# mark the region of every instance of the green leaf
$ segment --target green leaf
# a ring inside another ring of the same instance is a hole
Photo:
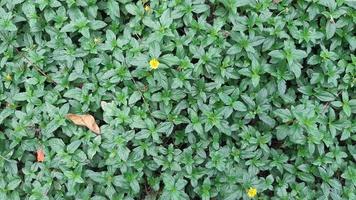
[[[167,54],[162,56],[158,59],[162,62],[169,66],[176,65],[178,65],[180,61],[177,57],[172,55],[173,54]]]
[[[351,116],[351,108],[349,104],[350,103],[344,103],[342,107],[345,114],[349,117]]]
[[[290,69],[295,75],[296,78],[299,78],[301,75],[301,70],[302,66],[298,63],[294,62],[290,65],[289,64]]]
[[[3,30],[12,32],[17,31],[17,27],[16,26],[12,21],[4,19],[0,20],[0,26]]]
[[[254,0],[239,0],[234,2],[236,2],[236,7],[240,7],[248,5],[254,2],[252,1]]]
[[[197,5],[193,5],[193,7],[192,11],[195,13],[202,13],[208,10],[209,8],[209,6],[204,4],[195,4]]]
[[[307,57],[307,55],[305,51],[299,50],[294,50],[293,53],[294,59],[299,60],[299,59],[303,59],[303,58]]]
[[[256,74],[252,74],[251,78],[252,84],[254,87],[258,87],[256,86],[258,85],[260,80],[260,76]]]
[[[130,104],[128,105],[132,105],[134,104],[138,101],[140,100],[142,95],[141,96],[141,92],[137,91],[133,92],[133,93],[130,97],[128,103]]]
[[[259,117],[261,120],[272,128],[275,126],[275,120],[269,116],[263,113],[264,114],[260,114]]]
[[[241,111],[242,112],[247,111],[247,107],[243,103],[239,101],[235,101],[234,103],[233,101],[233,106],[234,110]]]
[[[278,109],[273,112],[276,116],[277,116],[281,118],[283,122],[287,122],[292,120],[293,118],[292,114],[291,113],[288,109]]]
[[[28,98],[27,94],[25,93],[27,92],[21,92],[23,93],[18,93],[13,96],[13,100],[18,101],[26,101]]]
[[[134,179],[131,183],[130,181],[130,186],[132,190],[136,193],[137,193],[141,190],[140,189],[139,183],[135,180]]]
[[[13,110],[6,108],[8,109],[5,109],[0,112],[0,124],[8,117],[13,113]]]
[[[165,133],[168,137],[172,132],[174,127],[173,124],[174,123],[169,122],[162,122],[164,123],[160,123],[160,124],[157,128],[157,132]]]
[[[284,59],[284,56],[281,50],[274,50],[270,52],[269,51],[268,55],[274,58],[283,59]]]
[[[120,17],[120,10],[119,3],[117,1],[113,0],[108,0],[107,5],[108,12],[111,18],[113,18],[113,19],[117,17]]]
[[[326,24],[326,29],[325,27],[326,31],[326,38],[329,39],[333,37],[336,31],[336,23],[329,20],[328,21]]]
[[[63,141],[61,139],[57,138],[53,138],[48,141],[48,142],[53,151],[58,153],[64,151],[65,145]]]
[[[56,121],[53,121],[49,122],[43,130],[43,134],[45,135],[49,135],[51,134],[59,128],[60,126]]]
[[[67,152],[70,153],[74,153],[79,147],[81,145],[81,141],[80,140],[76,140],[74,141],[67,146]]]
[[[12,180],[8,183],[7,188],[7,190],[13,190],[17,188],[20,184],[21,183],[21,179],[14,179],[16,180]]]
[[[335,96],[329,92],[325,91],[317,91],[315,94],[315,95],[319,100],[327,102],[328,101],[333,101],[335,98]]]
[[[162,26],[170,26],[172,24],[173,20],[171,17],[171,11],[168,9],[166,9],[163,13],[160,18],[160,23],[161,21]]]
[[[138,15],[137,11],[137,7],[135,5],[131,4],[127,4],[125,7],[125,8],[127,11],[128,12],[133,15]]]
[[[93,20],[95,21],[90,21],[90,27],[92,30],[96,30],[101,29],[107,25],[105,22],[98,20]]]

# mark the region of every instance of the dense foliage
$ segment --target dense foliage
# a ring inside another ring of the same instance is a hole
[[[0,199],[18,200],[77,199],[87,200],[122,199],[248,199],[356,199],[356,98],[356,39],[355,35],[356,3],[351,0],[184,0],[141,1],[119,0],[0,0],[0,81]],[[100,128],[100,135],[85,127],[76,125],[65,117],[68,113],[93,115]]]

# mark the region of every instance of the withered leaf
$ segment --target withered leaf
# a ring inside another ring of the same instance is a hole
[[[93,116],[88,114],[86,115],[71,114],[67,114],[66,117],[67,118],[73,122],[74,124],[82,126],[85,126],[95,133],[98,134],[100,134],[100,129],[98,125],[97,125],[95,120]]]
[[[43,150],[42,149],[38,149],[36,153],[37,153],[37,162],[43,162],[45,158],[45,155]]]

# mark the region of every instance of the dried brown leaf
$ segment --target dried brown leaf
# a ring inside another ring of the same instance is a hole
[[[98,134],[100,134],[100,129],[98,125],[97,125],[95,120],[93,116],[88,114],[86,115],[68,114],[67,113],[66,118],[67,118],[73,122],[74,124],[82,126],[85,126],[95,133]]]

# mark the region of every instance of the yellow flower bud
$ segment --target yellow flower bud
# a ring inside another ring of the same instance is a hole
[[[10,74],[8,74],[5,76],[5,80],[8,81],[12,81],[12,78]]]

